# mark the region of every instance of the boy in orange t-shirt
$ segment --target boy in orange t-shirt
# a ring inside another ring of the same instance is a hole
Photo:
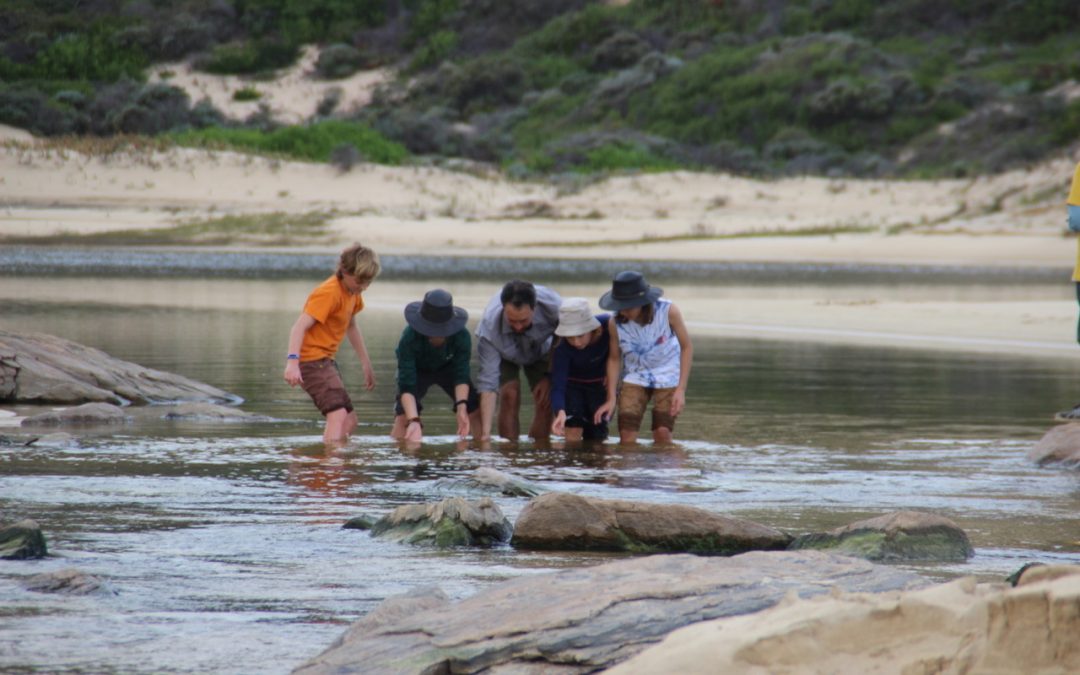
[[[375,251],[356,243],[342,252],[336,272],[310,294],[302,312],[290,330],[284,379],[290,386],[301,385],[326,419],[324,443],[345,442],[357,424],[357,417],[334,358],[343,339],[347,338],[360,359],[365,378],[365,389],[372,390],[376,383],[370,359],[361,333],[355,321],[355,315],[364,308],[362,294],[382,269]]]

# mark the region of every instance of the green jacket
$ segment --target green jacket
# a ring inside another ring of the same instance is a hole
[[[399,393],[410,393],[416,396],[417,376],[418,371],[438,371],[448,367],[452,369],[454,385],[467,384],[470,380],[471,336],[467,329],[463,329],[448,337],[442,347],[437,348],[431,345],[426,336],[418,333],[408,325],[403,331],[395,352],[397,357],[397,381]]]

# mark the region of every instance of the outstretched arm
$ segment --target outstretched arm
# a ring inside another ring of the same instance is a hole
[[[287,354],[299,354],[307,331],[317,322],[312,316],[302,312],[290,330]],[[292,387],[303,383],[298,359],[287,359],[284,374],[285,381]]]
[[[672,399],[671,412],[672,416],[679,416],[685,405],[686,389],[690,373],[693,355],[693,348],[691,340],[681,313],[677,306],[673,302],[669,310],[669,322],[680,344],[681,351],[679,384],[677,386]]]
[[[605,417],[610,418],[615,410],[617,388],[622,369],[621,352],[619,346],[617,325],[614,315],[609,320],[608,328],[609,338],[609,353],[606,368],[606,378],[605,383],[607,394],[605,402],[598,408],[594,416],[593,424],[601,424]]]
[[[375,388],[376,384],[376,380],[372,366],[364,341],[362,334],[356,323],[355,316],[350,319],[350,323],[346,332],[346,336],[361,362],[365,377],[365,388],[371,390]]]

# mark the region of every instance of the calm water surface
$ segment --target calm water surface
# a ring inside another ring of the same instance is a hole
[[[454,442],[451,416],[435,396],[427,419],[428,441],[419,451],[405,451],[389,441],[396,339],[403,325],[401,306],[438,283],[376,282],[360,320],[381,383],[375,392],[359,395],[360,433],[345,449],[327,452],[320,442],[321,428],[306,396],[280,381],[287,332],[315,279],[283,281],[0,277],[0,328],[50,332],[102,349],[118,357],[202,380],[245,397],[244,409],[280,420],[270,424],[165,423],[85,437],[77,448],[0,447],[0,522],[32,517],[44,527],[52,556],[44,561],[0,561],[0,672],[206,673],[286,673],[326,647],[346,626],[388,596],[433,583],[459,599],[501,579],[610,560],[610,555],[515,552],[511,549],[438,551],[383,542],[340,526],[346,518],[454,495],[453,481],[484,465],[509,472],[544,488],[600,497],[687,504],[755,520],[799,535],[898,509],[926,509],[951,517],[968,532],[978,553],[970,562],[917,568],[936,580],[964,574],[996,580],[1028,561],[1078,561],[1080,554],[1080,475],[1031,465],[1024,454],[1047,429],[1051,413],[1080,399],[1080,363],[1062,360],[696,337],[694,371],[675,449],[605,447],[590,451],[497,442],[488,450]],[[1058,298],[1062,289],[1043,286],[920,286],[872,289],[880,297]],[[106,578],[116,596],[62,597],[26,592],[22,585],[28,575],[72,567]],[[686,287],[664,284],[673,300],[708,291],[752,299],[778,293],[816,294],[826,298],[866,297],[867,287]],[[499,283],[444,281],[475,316]],[[596,298],[603,286],[552,282],[559,291]],[[358,392],[359,367],[353,354],[341,356],[346,378]],[[496,501],[513,521],[527,500],[501,497]]]

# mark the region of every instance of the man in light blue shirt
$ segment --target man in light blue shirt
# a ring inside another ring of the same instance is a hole
[[[550,384],[550,354],[554,331],[558,323],[558,310],[561,303],[561,297],[549,288],[518,280],[507,282],[499,294],[491,299],[476,330],[479,366],[476,384],[480,397],[481,429],[473,434],[480,440],[489,440],[498,394],[498,434],[506,439],[516,441],[520,434],[520,371],[524,369],[532,393],[535,411],[528,435],[534,439],[549,438],[551,413],[549,398]]]

